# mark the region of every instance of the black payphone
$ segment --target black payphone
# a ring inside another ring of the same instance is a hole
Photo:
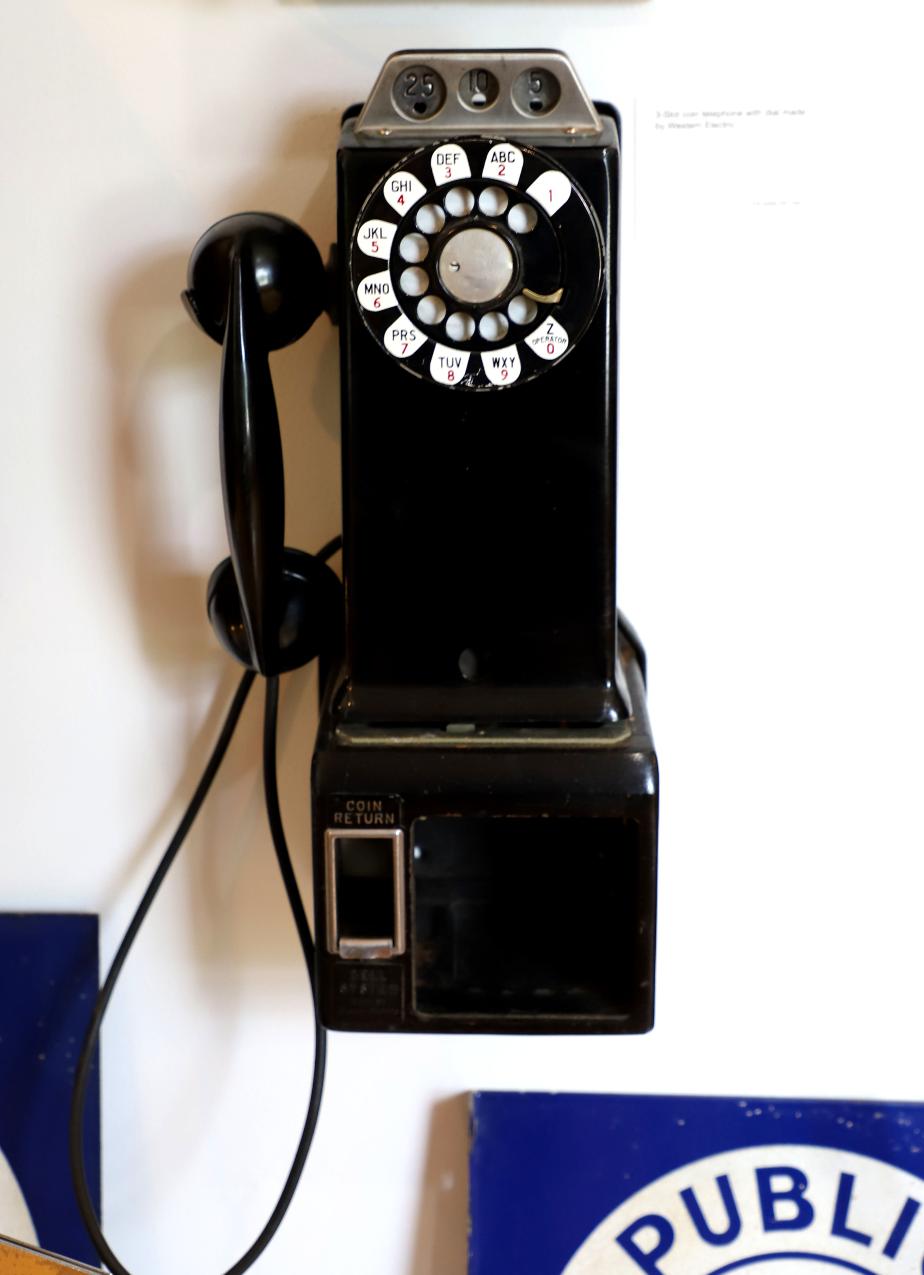
[[[554,52],[414,53],[391,57],[364,107],[346,113],[339,152],[338,310],[341,328],[346,635],[344,661],[329,680],[313,772],[314,855],[321,1012],[329,1026],[365,1029],[528,1031],[640,1031],[652,1024],[656,767],[646,715],[642,658],[635,638],[619,625],[615,591],[616,408],[620,149],[617,113],[587,99],[567,58]]]

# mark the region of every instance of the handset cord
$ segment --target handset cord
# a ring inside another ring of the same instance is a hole
[[[103,1020],[124,965],[142,925],[207,796],[232,739],[256,674],[249,670],[242,676],[203,774],[169,844],[155,870],[127,928],[95,1002],[76,1069],[69,1124],[69,1158],[78,1207],[96,1249],[113,1275],[131,1275],[111,1248],[101,1228],[87,1181],[83,1133],[88,1082]],[[326,1032],[319,1019],[314,957],[314,944],[285,837],[279,803],[276,761],[276,743],[279,697],[279,678],[270,676],[266,681],[263,733],[263,781],[266,812],[277,862],[307,969],[314,1011],[315,1043],[313,1074],[307,1113],[291,1167],[272,1213],[252,1245],[223,1275],[241,1275],[259,1258],[274,1236],[292,1200],[311,1147],[320,1111],[326,1064]],[[340,537],[335,537],[316,556],[326,562],[340,547]]]

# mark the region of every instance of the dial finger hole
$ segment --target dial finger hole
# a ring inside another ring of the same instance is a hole
[[[475,322],[470,314],[463,312],[453,312],[446,321],[446,333],[448,338],[454,341],[466,341],[471,339],[475,331]]]
[[[497,217],[501,216],[507,208],[509,202],[507,193],[499,187],[491,186],[483,190],[479,196],[478,205],[481,212],[486,216]]]
[[[416,226],[423,234],[430,235],[438,233],[443,227],[445,223],[445,214],[442,208],[437,204],[429,203],[422,206],[418,211],[416,217]]]
[[[441,323],[446,313],[446,306],[442,299],[435,295],[428,295],[421,300],[417,308],[417,316],[421,323],[429,325]]]
[[[413,233],[404,237],[399,246],[399,253],[402,259],[408,262],[419,262],[425,259],[429,251],[428,241],[422,235]]]
[[[482,338],[488,341],[498,341],[506,335],[508,330],[508,323],[506,318],[502,313],[494,311],[484,314],[479,323],[479,333]]]
[[[535,209],[530,205],[521,203],[514,206],[508,214],[507,221],[509,227],[515,234],[525,234],[531,232],[537,226],[538,215]]]
[[[472,212],[475,202],[474,196],[468,188],[457,186],[448,191],[444,200],[445,209],[452,217],[460,217],[465,216]]]
[[[520,294],[512,299],[507,308],[507,315],[512,322],[521,325],[528,324],[534,320],[538,312],[538,307],[532,299]]]
[[[403,271],[400,277],[399,283],[403,292],[410,296],[422,296],[429,287],[429,278],[425,271],[417,267],[412,267]]]

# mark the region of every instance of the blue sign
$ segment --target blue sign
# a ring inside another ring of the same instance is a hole
[[[920,1275],[924,1267],[924,1106],[859,1102],[719,1098],[481,1093],[474,1095],[470,1173],[470,1275],[732,1275],[822,1275],[844,1270],[865,1275]]]
[[[94,1265],[98,1259],[77,1211],[69,1170],[67,1128],[75,1067],[98,987],[97,917],[83,914],[0,914],[0,1233]],[[98,1210],[100,1169],[98,1076],[94,1073],[88,1090],[85,1146],[89,1179]]]

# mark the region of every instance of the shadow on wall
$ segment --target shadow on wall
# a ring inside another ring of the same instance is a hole
[[[121,279],[106,310],[105,335],[111,384],[109,423],[113,543],[134,608],[139,643],[147,661],[172,692],[191,693],[187,736],[176,745],[185,765],[163,817],[141,837],[108,892],[115,899],[138,864],[163,845],[201,773],[242,670],[221,650],[205,616],[206,585],[212,568],[226,553],[218,461],[218,403],[221,348],[196,328],[180,301],[188,259],[201,225],[189,239],[138,261]],[[277,968],[297,959],[295,939],[269,853],[259,774],[262,686],[255,684],[233,745],[192,837],[194,939],[209,978],[243,962],[255,967]],[[314,551],[340,530],[338,335],[323,315],[303,340],[271,357],[286,467],[286,543]],[[251,182],[227,194],[226,213],[298,203],[283,179],[295,172],[322,173],[299,221],[309,230],[333,224],[338,117],[329,111],[306,114],[286,126],[278,148]],[[279,729],[279,778],[287,832],[298,867],[306,868],[309,839],[307,775],[315,727],[316,674],[311,668],[289,676],[284,684]],[[202,721],[201,685],[211,670],[218,684],[212,706]],[[198,562],[195,548],[212,537],[215,561]],[[303,870],[301,883],[310,909],[310,885]],[[318,235],[319,249],[326,256],[328,243]]]
[[[420,1200],[412,1266],[408,1275],[466,1275],[468,1240],[468,1167],[470,1108],[471,1095],[463,1094],[436,1104],[432,1109],[427,1151],[420,1188]]]

